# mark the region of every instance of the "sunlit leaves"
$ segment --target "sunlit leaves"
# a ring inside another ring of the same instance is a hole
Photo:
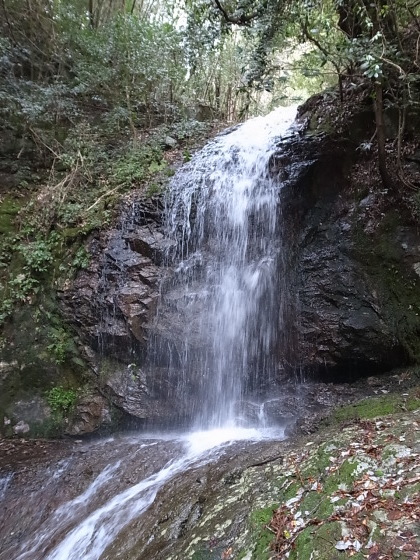
[[[359,67],[363,70],[363,74],[369,78],[377,78],[381,76],[383,72],[382,64],[378,63],[377,59],[373,56],[369,54],[366,54],[363,61]]]

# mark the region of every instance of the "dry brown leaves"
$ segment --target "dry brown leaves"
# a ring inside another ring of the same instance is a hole
[[[325,497],[333,503],[345,500],[347,504],[338,506],[333,514],[323,519],[313,518],[308,512],[302,513],[299,506],[310,491],[323,492],[323,486],[320,481],[310,477],[304,480],[299,466],[304,458],[293,455],[288,458],[288,466],[294,466],[294,476],[303,486],[294,498],[287,501],[276,510],[268,527],[275,535],[273,547],[277,558],[284,558],[293,548],[300,533],[309,526],[319,526],[336,521],[344,522],[348,534],[335,544],[335,548],[351,556],[362,550],[367,560],[393,560],[395,550],[409,560],[420,560],[415,534],[405,527],[420,523],[420,494],[416,492],[403,498],[395,498],[402,489],[420,482],[420,453],[411,452],[408,456],[395,457],[395,472],[382,477],[374,476],[371,471],[361,473],[350,489],[339,490]],[[365,421],[358,423],[364,432],[360,434],[359,441],[351,443],[346,450],[337,450],[336,456],[331,458],[330,474],[336,472],[347,458],[362,453],[380,462],[383,448],[383,441],[404,442],[405,436],[396,437],[392,434],[386,435],[380,444],[374,441],[375,432],[384,431],[385,423]],[[381,522],[376,523],[384,537],[385,546],[371,541],[371,523],[376,511],[381,511]]]

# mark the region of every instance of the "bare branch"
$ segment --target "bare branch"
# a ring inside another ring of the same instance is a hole
[[[251,22],[259,15],[259,12],[255,12],[249,15],[241,14],[238,18],[233,15],[229,15],[219,0],[214,0],[216,6],[222,14],[225,20],[230,23],[242,26],[250,26]]]
[[[11,25],[9,20],[8,15],[7,9],[5,4],[5,0],[2,0],[2,4],[3,10],[5,16],[5,20],[7,24],[9,31],[9,37],[14,45],[15,46],[17,46],[17,43],[14,36],[13,29]]]

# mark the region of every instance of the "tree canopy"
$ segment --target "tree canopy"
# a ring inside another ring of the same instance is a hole
[[[409,110],[418,109],[420,97],[419,51],[420,37],[419,2],[415,0],[280,0],[253,1],[214,0],[214,6],[219,12],[219,16],[227,27],[239,26],[253,31],[256,38],[253,56],[254,64],[248,76],[248,85],[253,86],[258,83],[268,84],[275,75],[275,53],[284,49],[288,39],[296,44],[306,42],[315,47],[317,51],[308,51],[313,61],[305,71],[313,74],[322,73],[322,68],[332,67],[339,84],[341,101],[343,101],[343,79],[356,81],[370,88],[374,102],[379,168],[384,185],[391,190],[396,187],[396,181],[390,174],[386,164],[384,110],[390,107],[399,112],[398,152],[397,164],[400,162],[401,142]],[[300,63],[309,62],[309,57],[301,56]]]
[[[146,128],[161,120],[168,122],[195,116],[233,121],[264,110],[288,97],[301,98],[337,81],[343,98],[343,79],[366,84],[375,100],[378,143],[383,157],[383,110],[390,105],[400,112],[400,127],[403,131],[408,110],[419,104],[419,18],[420,2],[416,0],[159,0],[53,0],[1,0],[0,72],[3,78],[0,87],[0,108],[3,126],[52,149],[48,134],[53,130],[54,141],[59,140],[56,133],[57,123],[76,123],[87,115],[100,117],[106,126],[116,129]],[[391,183],[382,160],[381,172],[386,183]]]

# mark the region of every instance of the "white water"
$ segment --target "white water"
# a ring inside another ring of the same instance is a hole
[[[0,477],[0,500],[2,500],[2,499],[6,493],[8,487],[10,483],[13,478],[13,474],[11,473],[3,477]]]
[[[174,258],[176,268],[170,288],[163,292],[160,314],[176,306],[175,321],[180,317],[184,327],[175,360],[168,365],[178,376],[178,397],[186,396],[191,414],[198,428],[218,427],[235,424],[238,403],[249,386],[258,387],[275,376],[276,360],[275,355],[283,325],[283,305],[287,295],[282,279],[283,254],[279,218],[279,181],[269,175],[269,161],[279,141],[294,120],[296,108],[279,108],[266,117],[252,119],[228,134],[217,137],[202,150],[175,176],[170,189],[167,205],[167,236],[177,241],[178,251]]]
[[[165,437],[163,441],[176,442],[179,447],[174,458],[168,461],[161,469],[128,488],[108,497],[107,487],[115,477],[127,476],[124,467],[124,458],[106,466],[86,489],[79,495],[61,505],[44,523],[36,535],[30,535],[23,541],[17,554],[12,556],[14,560],[98,560],[104,552],[125,526],[145,512],[154,501],[157,493],[168,481],[180,473],[215,461],[230,444],[238,440],[249,441],[259,441],[263,438],[273,438],[273,433],[267,432],[263,433],[255,429],[229,428],[197,432],[179,436],[176,440],[170,440]],[[147,458],[147,448],[159,445],[159,440],[149,443],[143,443],[142,436],[123,439],[142,451],[138,460]],[[101,504],[92,511],[91,503]],[[6,551],[4,556],[0,553],[0,558],[9,558]],[[277,429],[276,435],[280,440],[282,435]],[[65,478],[59,484],[65,484]],[[99,453],[100,445],[96,444]]]
[[[126,489],[108,497],[105,491],[112,476],[117,476],[124,458],[106,466],[87,489],[75,498],[58,507],[34,537],[24,541],[15,560],[98,560],[122,529],[145,512],[154,501],[157,493],[170,479],[192,467],[213,462],[228,444],[233,441],[283,437],[283,430],[238,428],[236,404],[241,398],[247,383],[258,381],[258,376],[269,378],[274,367],[272,353],[281,325],[282,313],[278,293],[281,282],[281,243],[279,239],[279,185],[269,177],[268,163],[278,141],[294,120],[295,108],[278,110],[264,118],[253,119],[228,134],[218,137],[194,157],[191,163],[183,168],[172,183],[167,213],[167,233],[179,242],[179,251],[176,256],[177,268],[171,289],[163,297],[162,306],[174,304],[170,293],[180,289],[183,293],[177,312],[182,314],[187,327],[178,363],[169,365],[180,372],[179,391],[188,396],[193,415],[200,429],[180,438],[181,452],[154,473]],[[187,391],[187,380],[195,377],[192,393]],[[206,344],[193,351],[197,339],[206,340]],[[260,412],[260,426],[265,426],[262,406]],[[139,447],[156,444],[143,444],[139,438]],[[91,511],[90,503],[99,504]]]

